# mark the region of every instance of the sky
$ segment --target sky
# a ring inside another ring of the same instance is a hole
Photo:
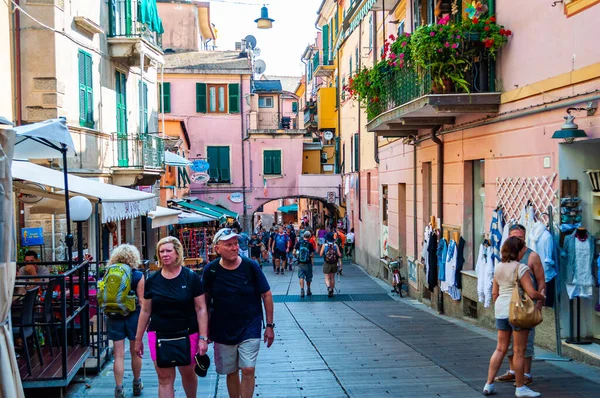
[[[263,4],[250,0],[214,0],[210,2],[211,21],[218,31],[217,45],[219,50],[235,50],[235,41],[239,41],[248,35],[253,35],[257,40],[257,47],[261,49],[261,54],[258,58],[264,60],[266,64],[265,75],[290,76],[301,76],[304,71],[304,65],[301,61],[302,54],[307,45],[314,42],[317,31],[315,24],[317,17],[317,12],[322,0],[270,0],[266,3],[269,13],[269,17],[275,20],[272,29],[258,29],[254,20],[260,17],[260,10]]]

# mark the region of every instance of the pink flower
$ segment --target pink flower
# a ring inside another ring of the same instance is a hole
[[[394,62],[391,64],[395,67],[398,65],[396,64],[398,63]]]
[[[404,34],[405,36],[406,37],[410,37],[410,32],[409,34],[408,32]]]
[[[404,47],[407,45],[407,42],[405,41],[401,43],[401,46]]]
[[[450,15],[446,15],[438,21],[439,26],[440,25],[444,25],[448,24],[450,19]]]
[[[444,46],[447,48],[450,47],[450,43],[449,42],[445,42]]]
[[[456,39],[460,39],[461,37],[462,36],[458,35],[457,34]]]
[[[453,45],[452,43],[452,48],[455,49],[458,47],[458,43],[454,43]]]
[[[390,59],[395,60],[397,57],[395,53],[391,53],[390,55]]]
[[[398,56],[402,59],[406,56],[404,55],[406,54],[402,53]]]
[[[431,37],[435,36],[435,32],[431,31],[433,32],[430,32],[430,36],[433,36]]]
[[[436,50],[440,53],[442,52],[442,49],[440,49]]]
[[[440,27],[439,32],[443,32],[443,28],[441,28]]]

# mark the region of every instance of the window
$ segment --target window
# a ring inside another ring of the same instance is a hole
[[[230,162],[230,148],[226,146],[209,146],[207,149],[207,159],[210,166],[209,171],[210,182],[217,183],[231,183]]]
[[[398,28],[397,35],[400,36],[404,35],[405,31],[405,21],[403,20],[398,24]]]
[[[281,168],[281,150],[265,150],[263,154],[263,175],[282,175]]]
[[[360,137],[358,133],[355,133],[354,136],[354,148],[353,146],[354,152],[354,169],[353,171],[357,172],[359,171],[360,161]]]
[[[228,97],[229,113],[240,113],[240,85],[237,83],[233,84],[228,84],[228,92],[229,96]]]
[[[382,185],[382,222],[384,225],[388,225],[388,185]]]
[[[367,205],[370,205],[371,203],[371,173],[369,172],[367,172],[367,177],[366,186],[367,184],[366,191],[367,201]]]
[[[341,96],[342,101],[346,100],[345,99],[345,93],[346,81],[346,77],[342,78]]]
[[[272,108],[274,107],[273,100],[273,96],[262,96],[260,97],[259,98],[259,108]]]
[[[93,86],[92,63],[92,59],[91,55],[81,50],[80,50],[78,54],[79,87],[79,111],[80,125],[83,127],[94,128],[93,101]]]
[[[201,113],[240,113],[240,86],[238,83],[232,84],[216,84],[196,83],[196,112]]]
[[[360,66],[360,60],[359,49],[358,45],[355,49],[355,60],[356,70],[358,73]]]
[[[226,85],[208,85],[208,109],[209,113],[227,113],[226,100],[225,101],[226,94]]]
[[[322,29],[322,33],[323,53],[323,65],[328,65],[329,63],[329,27],[328,25],[324,25]]]
[[[160,89],[159,100],[159,107],[160,111],[165,113],[169,113],[171,112],[170,105],[171,94],[170,93],[170,83],[166,82],[159,85]]]
[[[370,13],[369,18],[369,50],[371,51],[373,48],[373,15],[374,14]]]
[[[292,101],[292,112],[297,113],[298,111],[298,102],[294,101],[293,103]]]
[[[140,105],[139,109],[140,119],[140,133],[148,133],[148,126],[149,122],[148,115],[148,92],[147,83],[140,81],[139,88],[139,93],[140,99],[139,103]]]
[[[349,72],[348,77],[351,78],[353,74],[353,68],[352,55],[350,55],[349,60]]]

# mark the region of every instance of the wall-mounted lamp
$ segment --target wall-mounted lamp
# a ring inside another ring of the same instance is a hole
[[[579,129],[578,125],[574,122],[575,116],[571,115],[571,111],[586,111],[588,116],[592,116],[595,112],[597,108],[597,102],[589,102],[586,107],[582,108],[568,108],[567,111],[568,115],[564,116],[565,122],[562,126],[560,130],[555,131],[552,137],[554,139],[563,139],[565,143],[570,144],[574,142],[576,138],[586,138],[588,137],[584,130]]]
[[[266,5],[261,8],[261,17],[255,20],[258,29],[268,29],[272,28],[272,22],[274,22],[274,20],[268,17],[268,10],[266,6]]]

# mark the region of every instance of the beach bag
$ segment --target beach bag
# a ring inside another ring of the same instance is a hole
[[[119,315],[126,316],[135,311],[137,306],[136,293],[131,291],[132,271],[128,265],[119,263],[113,265],[108,268],[102,280],[98,284],[98,293],[97,298],[101,311],[109,316],[114,315]]]
[[[515,270],[515,277],[513,290],[509,310],[509,323],[514,326],[524,329],[529,329],[533,328],[542,322],[543,320],[541,311],[535,307],[535,303],[527,294],[523,289],[522,296],[521,293],[522,289],[518,278],[518,264]]]
[[[338,260],[339,260],[339,256],[337,252],[335,244],[331,243],[327,244],[327,249],[326,249],[324,258],[326,263],[333,264],[337,264]]]

